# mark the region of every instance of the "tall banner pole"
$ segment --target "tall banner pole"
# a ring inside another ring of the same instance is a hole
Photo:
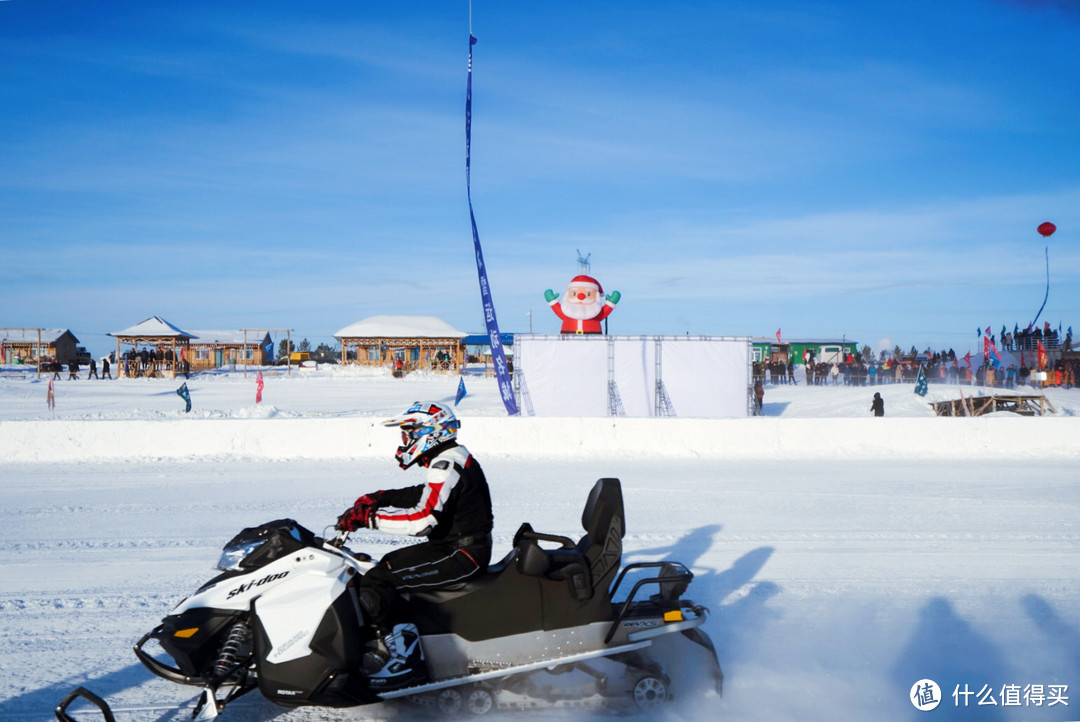
[[[472,104],[472,49],[478,40],[472,35],[470,19],[467,90],[465,116],[466,155],[466,176],[467,194],[479,283],[487,332],[498,385],[503,403],[509,415],[513,416],[519,413],[512,386],[504,349],[502,343],[484,261],[471,198],[471,126]]]

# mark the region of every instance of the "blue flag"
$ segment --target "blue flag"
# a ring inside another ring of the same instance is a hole
[[[922,367],[920,365],[917,377],[914,392],[919,395],[925,397],[928,391],[928,383]]]
[[[188,388],[185,382],[176,392],[186,403],[185,413],[190,412],[191,408],[191,404],[190,395]]]
[[[481,296],[487,332],[498,385],[503,403],[509,415],[513,416],[519,413],[513,390],[504,349],[502,345],[492,297],[485,266],[471,199],[471,126],[472,98],[472,47],[477,41],[470,31],[469,44],[465,127],[466,143],[466,174],[467,194]]]
[[[460,401],[465,397],[467,393],[463,377],[459,377],[459,383],[456,394],[454,404],[456,407]]]

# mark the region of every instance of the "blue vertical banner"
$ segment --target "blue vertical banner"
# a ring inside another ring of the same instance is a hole
[[[484,261],[471,198],[471,135],[473,46],[477,41],[470,31],[469,38],[468,70],[465,118],[466,153],[466,176],[467,194],[482,303],[493,363],[501,397],[508,414],[512,416],[519,413],[514,395],[504,348],[502,344]]]

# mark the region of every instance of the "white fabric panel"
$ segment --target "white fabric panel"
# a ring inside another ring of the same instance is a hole
[[[614,377],[620,396],[625,414],[630,417],[646,417],[655,415],[656,337],[624,337],[610,336],[614,352]]]
[[[683,418],[710,418],[743,417],[747,415],[748,389],[749,344],[744,341],[717,339],[685,339],[670,337],[663,340],[661,361],[663,379],[676,416]]]
[[[748,339],[711,337],[568,335],[521,335],[515,336],[515,368],[521,375],[533,413],[538,416],[609,416],[609,347],[613,354],[612,375],[618,389],[624,412],[630,417],[647,417],[661,415],[655,407],[657,346],[660,346],[662,379],[676,416],[690,418],[745,417],[748,413],[748,397],[750,345]],[[519,397],[519,403],[527,413],[524,399]]]
[[[535,336],[517,335],[515,339],[515,368],[524,371],[524,381],[536,416],[608,416],[607,353],[607,338],[600,336]]]

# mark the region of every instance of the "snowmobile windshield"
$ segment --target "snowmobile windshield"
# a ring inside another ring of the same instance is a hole
[[[217,563],[216,568],[222,571],[234,571],[241,568],[241,564],[248,556],[267,543],[268,539],[264,538],[260,539],[254,539],[227,546],[223,549],[222,554]]]

